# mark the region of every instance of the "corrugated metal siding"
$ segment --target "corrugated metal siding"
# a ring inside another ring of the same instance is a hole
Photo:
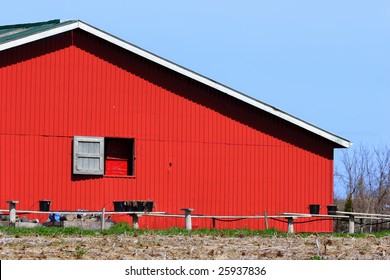
[[[38,209],[38,199],[52,199],[52,209],[72,210],[79,209],[97,210],[105,206],[108,211],[113,209],[112,200],[155,199],[156,211],[179,213],[181,207],[193,207],[196,213],[208,215],[261,215],[265,209],[271,215],[281,212],[308,212],[309,203],[321,204],[323,214],[327,205],[333,202],[333,149],[330,143],[213,90],[189,80],[82,32],[75,31],[0,53],[0,162],[1,208],[7,207],[5,200],[20,199],[19,209]],[[73,135],[135,138],[135,176],[127,178],[72,176],[72,139]],[[182,219],[142,218],[140,226],[157,227],[183,226]],[[217,222],[218,227],[240,227],[263,228],[264,221],[248,220],[228,223]],[[296,229],[302,231],[331,231],[331,222],[298,224]],[[211,220],[194,220],[193,225],[200,227],[211,227]],[[269,225],[286,230],[287,224],[272,220]]]

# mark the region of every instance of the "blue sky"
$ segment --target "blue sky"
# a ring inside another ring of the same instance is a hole
[[[370,0],[363,1],[355,0],[259,0],[245,1],[213,0],[182,1],[176,0],[154,1],[7,1],[1,4],[0,25],[60,19],[79,19],[167,59],[278,108],[306,121],[354,142],[352,149],[361,145],[369,146],[390,145],[390,112],[390,1]],[[341,151],[337,150],[334,155],[338,166]]]

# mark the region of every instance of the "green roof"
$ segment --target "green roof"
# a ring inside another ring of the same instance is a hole
[[[11,41],[16,40],[35,34],[52,29],[52,28],[71,23],[77,21],[70,21],[62,22],[57,19],[43,22],[32,23],[20,24],[0,26],[0,44]]]

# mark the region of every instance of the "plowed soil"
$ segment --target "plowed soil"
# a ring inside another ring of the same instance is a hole
[[[113,235],[86,237],[69,237],[55,236],[51,237],[35,236],[16,236],[0,233],[0,259],[11,259],[15,260],[22,259],[86,259],[90,260],[131,259],[154,260],[169,259],[176,260],[194,259],[211,260],[215,259],[226,260],[230,259],[241,260],[266,259],[275,260],[339,259],[348,260],[390,260],[390,236],[378,238],[370,236],[364,238],[342,237],[336,237],[313,235],[306,237],[295,236],[285,237],[219,237],[195,235],[190,236],[176,235],[169,236],[144,234],[136,236],[132,235]]]

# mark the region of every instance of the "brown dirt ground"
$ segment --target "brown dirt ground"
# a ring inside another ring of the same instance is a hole
[[[196,235],[190,236],[173,235],[169,236],[153,235],[140,235],[136,236],[120,235],[85,237],[69,237],[55,236],[51,237],[33,236],[25,236],[17,237],[0,233],[0,260],[10,259],[14,260],[23,259],[81,259],[96,260],[100,259],[107,260],[131,259],[154,260],[166,259],[171,260],[179,259],[226,260],[230,259],[239,260],[267,259],[276,260],[303,260],[320,258],[333,260],[337,259],[350,260],[390,260],[390,236],[378,238],[371,236],[364,238],[342,237],[326,237],[313,234],[308,237],[293,236],[287,237],[217,237]]]

